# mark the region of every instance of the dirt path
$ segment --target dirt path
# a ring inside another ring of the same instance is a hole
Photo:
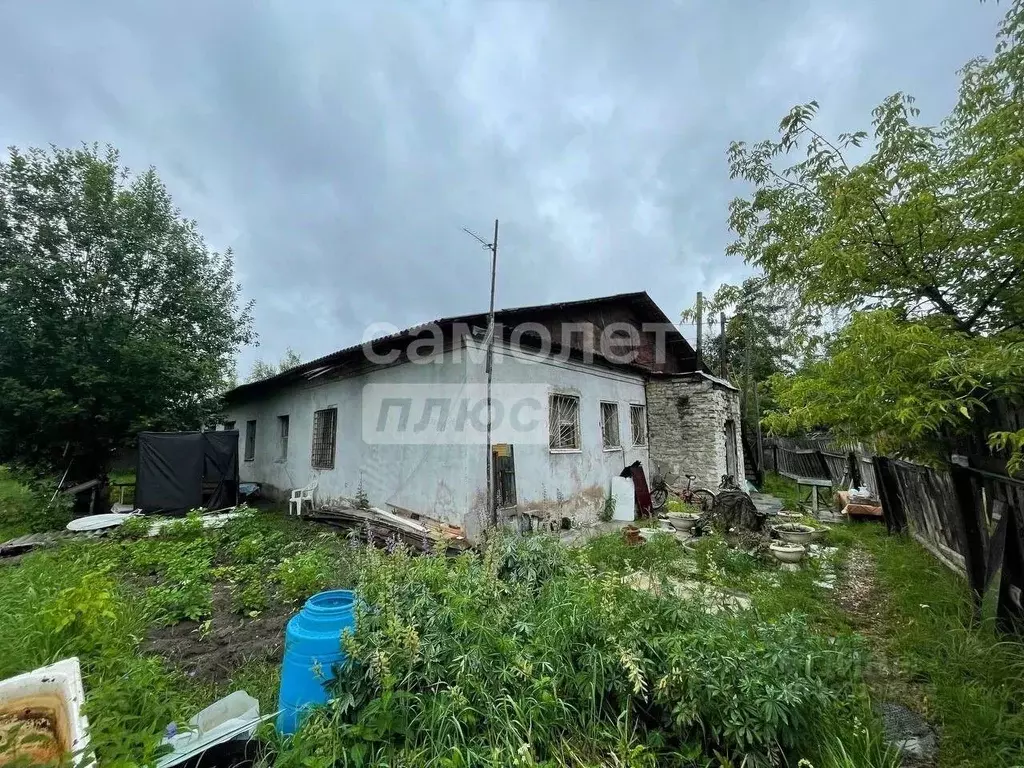
[[[851,550],[841,569],[839,583],[835,597],[840,606],[849,617],[855,630],[867,640],[872,654],[864,675],[875,698],[879,700],[895,701],[911,708],[919,707],[925,694],[908,679],[906,673],[900,669],[898,662],[887,654],[885,648],[885,594],[879,585],[875,562],[870,552],[858,547]]]
[[[855,630],[865,638],[869,646],[870,656],[865,670],[864,677],[876,706],[884,702],[888,705],[899,705],[919,714],[925,710],[926,691],[912,681],[896,660],[885,650],[885,592],[879,585],[874,557],[867,551],[859,547],[851,550],[841,569],[839,584],[834,597],[849,618]],[[931,768],[937,765],[933,756],[925,759],[904,758],[904,767]]]

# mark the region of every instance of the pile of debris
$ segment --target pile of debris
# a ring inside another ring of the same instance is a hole
[[[436,552],[441,548],[449,555],[457,555],[471,547],[462,528],[413,513],[405,515],[372,507],[363,508],[356,505],[324,504],[303,516],[308,518],[339,527],[353,529],[366,541],[378,546],[387,546],[396,541],[402,542],[413,551]]]
[[[848,491],[844,490],[836,491],[835,496],[834,507],[836,511],[851,518],[883,518],[883,510],[879,499],[873,495],[868,488],[853,488]]]

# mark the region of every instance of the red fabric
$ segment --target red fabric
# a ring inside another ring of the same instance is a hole
[[[638,461],[629,467],[634,486],[635,500],[640,517],[650,517],[652,514],[652,502],[650,493],[642,465]]]

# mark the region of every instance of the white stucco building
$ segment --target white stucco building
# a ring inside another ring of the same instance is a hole
[[[732,386],[696,370],[694,351],[645,292],[570,303],[498,311],[493,364],[493,490],[500,517],[527,514],[542,521],[582,523],[596,519],[613,477],[638,460],[651,480],[652,459],[676,474],[695,473],[705,485],[717,485],[721,474],[742,472],[737,392]],[[485,314],[444,319],[378,339],[369,346],[347,348],[265,380],[241,386],[227,393],[224,426],[240,430],[241,480],[262,483],[266,491],[283,493],[316,480],[318,501],[355,497],[360,488],[372,505],[422,514],[464,527],[472,538],[485,520],[487,471]]]

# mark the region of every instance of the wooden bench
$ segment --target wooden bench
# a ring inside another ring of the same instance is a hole
[[[811,501],[812,513],[817,516],[819,509],[819,488],[832,488],[832,481],[828,479],[814,478],[802,476],[786,471],[780,471],[779,474],[796,482],[799,491],[803,487],[810,487],[809,500]]]

